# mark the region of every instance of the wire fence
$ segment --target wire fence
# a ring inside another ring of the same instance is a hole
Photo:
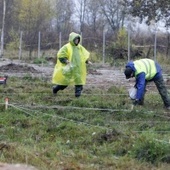
[[[121,54],[128,61],[134,58],[134,55],[140,55],[140,53],[141,49],[146,51],[147,48],[147,53],[150,53],[150,49],[152,51],[151,53],[152,59],[157,60],[157,51],[161,49],[168,49],[167,42],[166,44],[167,34],[162,34],[160,38],[158,40],[158,36],[157,32],[153,33],[152,34],[152,41],[148,42],[145,38],[142,41],[140,36],[140,41],[141,42],[135,41],[134,40],[135,38],[139,39],[139,37],[138,37],[132,34],[134,33],[130,31],[127,31],[128,35],[122,40],[121,41],[128,45],[125,46],[127,47],[123,47],[125,51],[120,51],[119,56],[121,59]],[[35,44],[27,45],[29,44],[24,44],[23,39],[24,30],[20,32],[20,37],[18,38],[19,42],[14,42],[17,46],[18,50],[17,55],[18,53],[18,59],[21,60],[24,58],[25,49],[27,49],[31,46],[35,48],[32,49],[32,55],[36,56],[38,58],[44,57],[45,55],[52,56],[56,55],[57,51],[61,48],[61,46],[68,42],[68,39],[63,39],[61,32],[59,34],[56,42],[47,42],[43,39],[42,34],[44,33],[40,32],[39,32],[37,36],[38,38],[36,43]],[[84,41],[82,43],[86,45],[84,46],[88,49],[90,49],[94,52],[96,52],[100,54],[99,60],[100,59],[104,65],[109,58],[116,58],[116,51],[111,51],[111,49],[109,49],[117,41],[115,37],[108,40],[108,34],[107,36],[105,31],[101,37],[85,37],[82,35]],[[133,47],[137,48],[137,53],[139,54],[135,54],[131,51]],[[5,44],[6,48],[8,49],[9,44]],[[30,55],[30,51],[28,51],[27,56]],[[53,51],[51,55],[49,50]],[[145,54],[146,57],[149,54]],[[127,54],[122,54],[125,52]],[[163,41],[164,45],[162,43]],[[164,39],[166,40],[161,40]],[[126,41],[128,42],[123,42]],[[145,56],[140,56],[143,57]]]

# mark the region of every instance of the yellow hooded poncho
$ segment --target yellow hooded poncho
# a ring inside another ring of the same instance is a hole
[[[75,38],[80,37],[80,41],[81,41],[81,37],[80,35],[73,32],[69,34],[69,42],[66,44],[58,51],[57,56],[57,63],[55,66],[52,78],[52,82],[53,84],[62,85],[71,85],[69,84],[76,85],[84,85],[86,82],[86,62],[89,57],[90,53],[81,45],[79,44],[76,46],[73,41]],[[71,63],[66,65],[60,62],[59,58],[67,58],[67,60]]]

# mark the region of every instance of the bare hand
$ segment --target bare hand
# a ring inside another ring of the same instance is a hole
[[[90,65],[92,65],[94,64],[90,61],[88,61],[89,66]]]
[[[70,64],[70,61],[68,60],[67,59],[66,64]]]

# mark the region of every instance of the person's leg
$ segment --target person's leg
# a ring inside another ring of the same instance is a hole
[[[56,93],[60,90],[63,90],[68,86],[64,85],[55,85],[57,86],[53,86],[53,94],[58,94]]]
[[[168,96],[168,92],[166,87],[165,84],[165,83],[162,76],[158,79],[153,81],[155,82],[153,83],[155,83],[160,95],[161,95],[161,97],[164,103],[165,107],[168,107],[166,108],[170,107],[170,97]]]
[[[83,89],[83,85],[75,85],[75,97],[80,97],[81,96],[81,92]]]

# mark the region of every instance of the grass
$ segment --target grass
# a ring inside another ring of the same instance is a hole
[[[131,102],[126,94],[127,93],[125,87],[112,86],[108,90],[95,88],[89,89],[85,86],[82,96],[78,99],[74,97],[74,87],[69,87],[63,91],[60,91],[55,97],[51,93],[51,83],[45,80],[37,78],[33,78],[29,75],[22,78],[13,77],[9,78],[8,84],[5,88],[1,86],[0,91],[1,95],[0,104],[1,115],[0,120],[0,162],[15,163],[23,163],[32,165],[41,170],[54,170],[59,169],[66,170],[95,170],[130,169],[141,170],[157,169],[162,170],[170,168],[170,150],[169,135],[170,129],[169,118],[163,109],[160,97],[157,93],[150,93],[146,94],[145,107],[136,107],[131,111]],[[7,96],[9,99],[9,105],[6,111],[4,101]]]

